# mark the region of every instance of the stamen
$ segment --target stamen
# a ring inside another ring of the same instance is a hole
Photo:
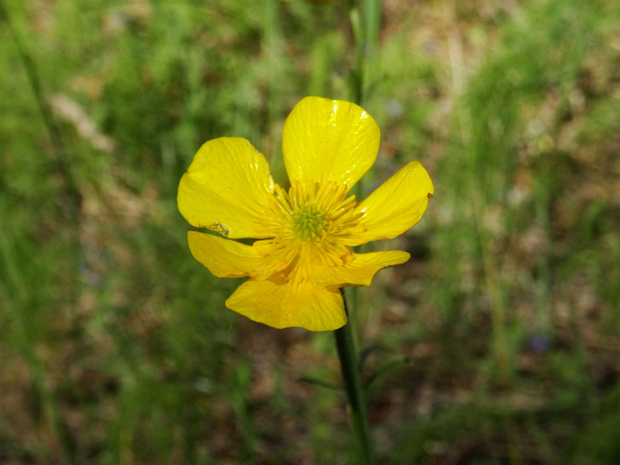
[[[287,194],[280,186],[275,185],[273,199],[264,211],[264,223],[273,233],[273,238],[255,242],[259,254],[275,265],[283,279],[290,282],[303,282],[312,278],[313,274],[319,272],[321,268],[339,266],[352,260],[353,253],[346,244],[356,241],[350,240],[364,228],[358,223],[363,213],[355,213],[355,195],[348,196],[348,186],[332,181],[320,183],[304,180],[294,180]]]

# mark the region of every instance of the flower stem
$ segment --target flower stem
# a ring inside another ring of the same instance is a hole
[[[359,358],[356,350],[353,329],[353,324],[343,289],[341,288],[345,311],[350,321],[343,327],[335,331],[336,344],[352,420],[363,450],[366,465],[375,465],[374,448],[368,420],[365,398],[361,378]],[[376,47],[378,40],[378,33],[380,22],[381,0],[364,0],[363,7],[365,15],[361,11],[356,0],[344,0],[354,38],[356,55],[356,63],[351,82],[351,100],[360,105],[364,105],[365,96],[365,47]],[[356,188],[360,189],[360,183]]]
[[[364,47],[363,24],[360,9],[354,0],[348,0],[345,2],[348,12],[349,20],[353,34],[355,44],[356,56],[356,64],[351,77],[351,100],[359,105],[364,105]]]
[[[352,323],[348,322],[345,326],[335,331],[336,345],[340,361],[342,374],[349,404],[352,421],[362,447],[364,454],[366,465],[375,465],[374,449],[369,425],[365,400],[361,379],[359,360],[355,347],[353,335]],[[347,301],[341,288],[341,292],[344,301],[345,311],[348,315]]]
[[[378,49],[379,36],[381,19],[381,0],[346,0],[345,3],[352,32],[355,46],[356,58],[355,67],[351,75],[351,87],[350,92],[352,101],[361,106],[365,105],[367,96],[368,79],[373,63],[367,63],[368,58],[375,59]],[[376,69],[375,72],[370,74],[376,74]]]

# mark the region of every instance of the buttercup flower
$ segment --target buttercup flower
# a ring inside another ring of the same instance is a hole
[[[247,140],[240,138],[220,138],[206,142],[199,150],[180,182],[177,199],[180,212],[193,226],[216,231],[219,235],[189,231],[188,236],[189,247],[194,257],[219,278],[250,277],[225,301],[227,307],[254,320],[276,328],[299,327],[314,331],[334,330],[348,322],[339,288],[347,286],[369,286],[374,275],[380,269],[406,262],[410,255],[403,251],[387,251],[359,254],[349,248],[372,241],[396,237],[406,231],[420,220],[434,191],[428,172],[417,162],[408,163],[363,201],[358,201],[348,192],[375,162],[381,133],[374,119],[360,107],[346,101],[307,97],[298,103],[285,121],[283,132],[283,156],[291,187],[287,192],[273,181],[265,158]],[[243,238],[256,240],[250,245],[232,240]]]

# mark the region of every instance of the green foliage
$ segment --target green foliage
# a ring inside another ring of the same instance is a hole
[[[186,243],[187,225],[175,207],[177,183],[201,143],[216,136],[245,136],[270,159],[276,179],[285,179],[280,149],[281,124],[296,101],[307,94],[346,99],[356,58],[344,5],[317,6],[304,2],[252,1],[1,1],[0,7],[0,376],[0,460],[9,463],[354,464],[357,451],[349,434],[341,391],[318,386],[340,384],[331,335],[272,330],[244,320],[223,307],[236,283],[214,278],[190,256]],[[359,322],[366,333],[363,346],[379,345],[385,349],[367,358],[363,375],[374,380],[367,393],[380,463],[539,464],[615,464],[619,453],[618,353],[620,345],[620,254],[618,64],[620,57],[617,34],[620,9],[612,1],[546,0],[498,4],[487,2],[415,2],[412,8],[385,1],[379,51],[366,50],[366,107],[382,128],[382,147],[366,193],[409,160],[418,159],[430,170],[437,192],[422,223],[393,247],[408,249],[414,257],[408,265],[379,273],[370,289],[361,290]]]

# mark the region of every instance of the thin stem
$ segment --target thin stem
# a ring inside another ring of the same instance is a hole
[[[352,321],[344,291],[340,289],[343,298],[345,311],[349,320],[346,325],[335,331],[336,344],[352,420],[363,450],[366,465],[375,465],[374,448],[367,414],[367,410],[361,378],[359,359],[356,349]],[[361,11],[356,0],[345,0],[355,44],[356,56],[355,68],[352,74],[351,89],[351,100],[359,105],[364,105],[365,95],[365,59],[366,47],[376,47],[378,40],[378,34],[380,23],[381,0],[364,0],[363,6],[364,12]],[[360,184],[358,184],[356,193],[360,194]],[[354,291],[354,301],[358,302],[357,296]]]
[[[364,38],[363,27],[360,9],[354,0],[346,0],[348,15],[352,30],[355,44],[356,54],[356,65],[352,75],[351,100],[359,105],[363,105],[364,95]]]
[[[353,424],[364,452],[365,461],[366,465],[375,465],[374,449],[368,420],[366,404],[362,384],[358,357],[354,342],[352,325],[349,321],[346,325],[335,331],[336,345],[341,366],[341,369],[350,408],[350,412]],[[346,313],[349,314],[347,303],[343,290],[341,289]]]
[[[364,0],[360,1],[350,0],[345,0],[345,6],[346,6],[355,44],[356,56],[355,68],[352,73],[351,88],[351,100],[359,105],[363,106],[367,97],[366,93],[368,85],[369,74],[374,74],[370,68],[374,64],[368,62],[368,56],[375,57],[378,47],[381,18],[381,0]]]
[[[25,71],[31,89],[34,95],[40,115],[48,132],[56,169],[64,183],[65,192],[64,193],[67,198],[67,208],[70,219],[75,220],[79,213],[82,196],[72,173],[68,165],[68,157],[59,127],[47,100],[45,96],[36,62],[28,51],[12,21],[10,13],[3,0],[0,0],[0,20],[4,18],[16,48],[17,53]]]
[[[363,0],[364,14],[364,37],[365,45],[371,53],[375,53],[378,46],[381,22],[381,0]]]

